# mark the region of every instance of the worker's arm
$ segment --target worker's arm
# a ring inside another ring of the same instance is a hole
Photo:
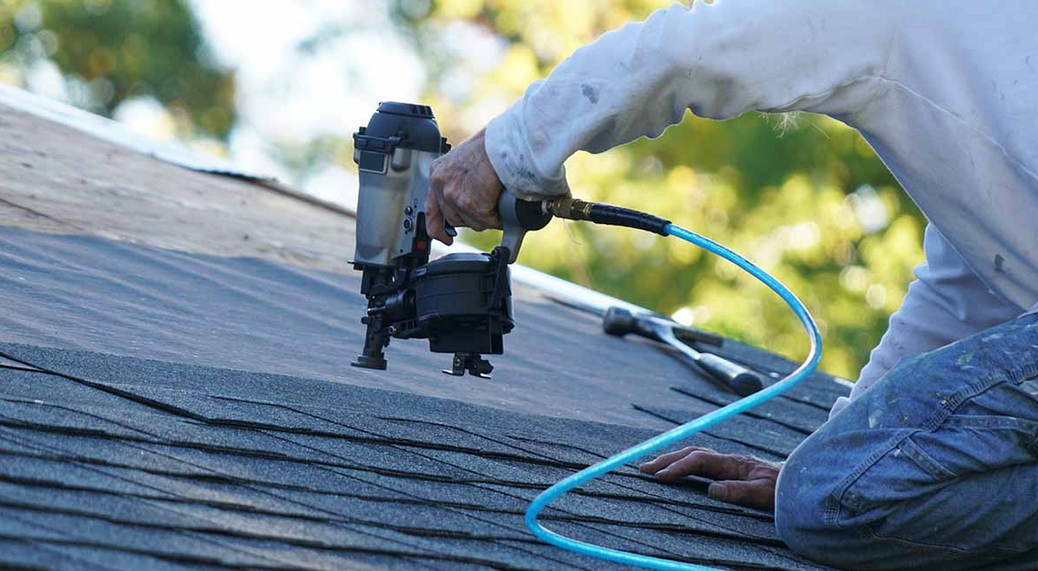
[[[865,109],[875,90],[894,41],[899,11],[912,3],[889,6],[861,0],[776,2],[772,0],[716,0],[712,5],[697,1],[692,9],[677,5],[653,13],[645,22],[629,24],[581,48],[557,66],[547,79],[531,84],[521,99],[487,125],[486,131],[467,140],[433,164],[427,208],[430,236],[450,243],[442,228],[444,219],[458,226],[499,227],[494,211],[503,184],[524,198],[568,193],[563,162],[579,149],[598,153],[642,136],[657,137],[668,126],[682,121],[686,108],[703,117],[719,119],[732,118],[750,110],[775,111],[808,110],[832,115],[853,124],[855,114]]]
[[[876,89],[892,43],[897,15],[886,5],[860,1],[805,0],[790,3],[765,0],[718,0],[712,4],[696,2],[691,10],[679,4],[652,14],[645,22],[629,24],[581,48],[557,66],[547,79],[531,84],[521,99],[486,127],[486,152],[503,184],[520,195],[554,195],[567,192],[563,162],[579,149],[599,153],[643,136],[658,137],[666,127],[681,121],[687,108],[700,117],[726,120],[751,110],[772,111],[808,110],[830,114],[853,123],[853,115],[864,109]]]
[[[902,358],[933,350],[1019,316],[1025,310],[993,294],[934,226],[930,225],[926,230],[924,241],[926,261],[915,269],[916,280],[912,282],[900,309],[891,316],[888,328],[879,345],[873,350],[852,391],[850,399],[842,398],[836,403],[830,415],[834,415],[874,384]]]

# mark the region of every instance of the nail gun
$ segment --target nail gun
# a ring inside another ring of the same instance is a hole
[[[367,124],[354,134],[354,161],[358,166],[360,183],[357,212],[354,268],[363,272],[361,292],[368,300],[367,312],[361,321],[367,326],[362,354],[351,365],[374,369],[387,369],[384,351],[391,339],[428,339],[431,352],[455,354],[448,374],[487,377],[494,367],[482,355],[503,353],[503,336],[513,330],[514,322],[508,264],[515,261],[526,231],[543,228],[553,217],[537,202],[519,200],[510,192],[503,193],[498,203],[504,230],[502,243],[490,253],[451,253],[429,262],[431,242],[426,225],[425,208],[432,162],[451,148],[442,135],[429,106],[384,101]],[[454,229],[447,226],[446,230],[454,236]]]

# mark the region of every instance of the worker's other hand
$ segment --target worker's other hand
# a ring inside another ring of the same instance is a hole
[[[427,229],[430,236],[450,245],[454,239],[444,231],[444,220],[457,227],[464,226],[480,231],[490,228],[501,228],[501,222],[497,207],[499,197],[503,190],[503,185],[493,168],[485,150],[484,130],[481,130],[432,163],[428,196],[426,205]]]
[[[706,448],[687,447],[677,451],[662,455],[651,461],[640,465],[640,471],[653,475],[660,482],[672,482],[686,476],[700,476],[717,480],[709,485],[708,494],[713,499],[770,511],[774,509],[776,483],[782,465],[748,456],[720,454]]]

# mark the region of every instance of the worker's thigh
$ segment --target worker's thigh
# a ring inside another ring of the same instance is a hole
[[[776,498],[776,522],[780,536],[795,550],[810,558],[847,569],[938,569],[945,571],[964,569],[1038,569],[1038,315],[1027,315],[927,354],[901,360],[886,376],[818,430],[793,452],[781,473]]]

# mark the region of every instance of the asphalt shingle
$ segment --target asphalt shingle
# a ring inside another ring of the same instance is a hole
[[[530,500],[549,485],[598,460],[651,437],[670,422],[683,422],[735,399],[650,346],[600,335],[596,320],[548,303],[519,304],[523,323],[541,338],[521,338],[507,358],[513,367],[567,351],[566,343],[590,346],[554,380],[509,376],[533,392],[551,385],[561,398],[580,396],[586,409],[571,415],[537,405],[541,397],[487,403],[495,385],[430,375],[440,358],[413,344],[396,352],[398,369],[382,389],[370,385],[373,373],[340,366],[341,360],[320,353],[333,347],[328,339],[304,348],[300,340],[341,334],[355,340],[358,326],[289,300],[308,291],[314,300],[344,309],[359,307],[358,296],[327,276],[243,260],[226,262],[95,240],[48,237],[40,257],[27,246],[0,255],[0,262],[39,279],[36,288],[0,290],[14,310],[0,318],[0,325],[18,322],[16,339],[35,343],[0,343],[0,430],[0,564],[45,569],[504,569],[509,570],[624,569],[541,544],[525,530],[522,515]],[[692,478],[668,487],[626,466],[558,500],[542,516],[547,527],[610,547],[730,569],[820,570],[792,553],[775,537],[770,514],[717,502],[705,496],[706,481]],[[819,375],[815,386],[691,438],[687,444],[781,458],[826,417],[822,407],[846,389]],[[267,304],[285,329],[277,336],[272,323],[257,321],[240,341],[242,354],[283,337],[291,342],[270,355],[243,368],[229,341],[214,350],[228,366],[214,367],[214,355],[199,357],[186,315],[198,317],[197,305],[226,305],[193,326],[227,332],[227,319],[244,320]],[[659,381],[642,401],[632,398],[621,415],[595,396],[623,380],[608,375],[650,375]],[[754,348],[732,345],[728,350],[766,372],[789,365]],[[111,325],[110,343],[131,337],[141,328],[156,328],[168,317],[170,329],[150,332],[109,352],[95,351]],[[449,399],[417,394],[406,387],[451,382]],[[78,306],[67,297],[75,288],[57,277],[100,291]],[[57,310],[26,309],[27,299],[51,300]],[[85,332],[40,333],[72,325],[89,326]],[[289,374],[285,363],[301,363],[309,353],[318,357]],[[106,254],[127,265],[118,276]],[[46,328],[25,322],[43,316]],[[48,372],[27,371],[21,360]],[[574,387],[564,382],[593,374]],[[17,241],[1,227],[0,240]],[[123,312],[110,322],[105,311]],[[337,339],[339,352],[353,348]],[[184,350],[173,359],[163,351]],[[140,321],[128,316],[140,308]]]

